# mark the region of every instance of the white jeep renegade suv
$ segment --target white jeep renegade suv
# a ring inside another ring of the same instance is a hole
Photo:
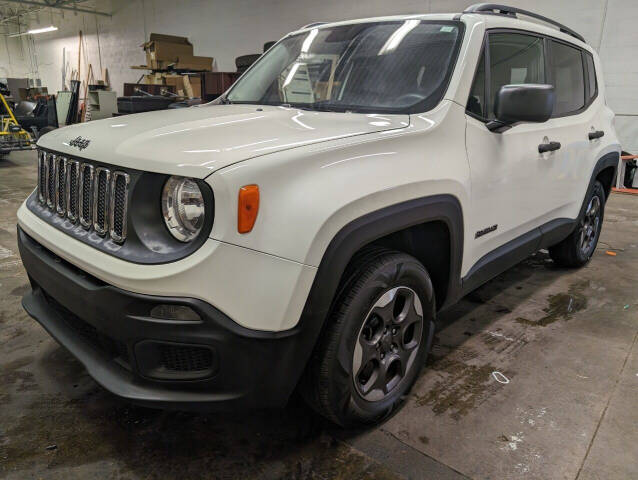
[[[594,253],[620,151],[611,110],[606,106],[599,56],[573,30],[534,14],[505,6],[475,5],[461,14],[402,16],[310,25],[281,39],[216,102],[198,107],[125,116],[55,130],[39,139],[39,186],[17,212],[20,251],[33,288],[23,299],[24,309],[81,361],[96,381],[115,394],[143,404],[167,408],[227,409],[282,406],[296,387],[317,411],[341,425],[376,422],[400,404],[419,374],[431,344],[437,312],[540,248],[548,248],[555,263],[572,268],[584,265]],[[519,19],[521,15],[537,17],[534,23]]]

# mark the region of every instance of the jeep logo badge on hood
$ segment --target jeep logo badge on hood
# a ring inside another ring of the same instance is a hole
[[[80,136],[78,136],[69,142],[69,146],[77,147],[80,151],[86,148],[87,148],[91,141]]]

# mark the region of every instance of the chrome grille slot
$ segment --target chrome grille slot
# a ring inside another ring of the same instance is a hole
[[[74,223],[77,221],[79,214],[79,200],[78,196],[79,190],[80,162],[70,160],[67,164],[66,191],[66,196],[67,216],[70,221]]]
[[[55,205],[55,161],[56,155],[50,154],[46,154],[46,166],[47,188],[47,206],[51,209],[53,209]]]
[[[56,211],[59,215],[64,217],[66,214],[66,187],[67,165],[67,159],[63,157],[57,156],[55,162],[55,199]]]
[[[85,230],[93,230],[99,235],[121,245],[127,237],[127,218],[129,186],[131,181],[131,174],[123,171],[114,171],[107,167],[94,165],[91,161],[75,160],[59,154],[38,150],[38,178],[36,198],[45,210],[52,210],[73,224],[79,223]]]
[[[45,204],[47,196],[47,184],[46,161],[46,154],[42,151],[38,151],[38,199],[40,203]]]
[[[94,166],[87,164],[82,164],[80,168],[79,202],[79,216],[80,224],[85,228],[90,228],[93,222],[93,210],[92,205],[94,177]]]
[[[128,174],[121,172],[114,172],[112,177],[110,203],[110,235],[113,240],[118,243],[123,242],[126,237],[126,216],[127,208],[128,186],[130,178]]]
[[[94,207],[93,228],[99,235],[104,236],[108,231],[108,224],[109,214],[108,216],[110,181],[111,174],[110,170],[103,167],[98,167],[95,172],[94,190],[93,195],[94,199],[93,203]]]

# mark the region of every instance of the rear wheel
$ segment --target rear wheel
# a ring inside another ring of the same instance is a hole
[[[429,349],[434,317],[434,296],[430,277],[421,263],[409,255],[383,249],[377,249],[363,255],[359,255],[349,270],[351,274],[335,305],[334,311],[314,353],[302,383],[304,396],[315,410],[334,422],[343,426],[374,423],[386,417],[401,403],[417,378]]]
[[[595,250],[601,232],[604,214],[605,198],[605,193],[604,188],[600,182],[596,181],[592,190],[586,201],[586,207],[576,229],[565,239],[559,243],[549,248],[549,252],[550,256],[554,262],[561,266],[570,267],[580,267],[584,265],[589,261]]]

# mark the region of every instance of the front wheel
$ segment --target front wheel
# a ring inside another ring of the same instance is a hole
[[[302,391],[309,404],[318,412],[339,425],[346,426],[375,423],[383,419],[399,406],[418,376],[428,352],[434,325],[435,302],[431,280],[424,266],[413,257],[402,253],[383,249],[375,249],[370,254],[358,256],[355,264],[351,266],[349,280],[342,289],[326,328],[313,355],[305,375]]]
[[[605,193],[604,188],[600,182],[596,181],[592,190],[586,201],[586,206],[584,211],[575,230],[565,239],[556,245],[549,248],[549,252],[550,256],[554,262],[561,266],[570,267],[580,267],[584,265],[589,261],[595,250],[601,232],[604,214],[605,198]]]

